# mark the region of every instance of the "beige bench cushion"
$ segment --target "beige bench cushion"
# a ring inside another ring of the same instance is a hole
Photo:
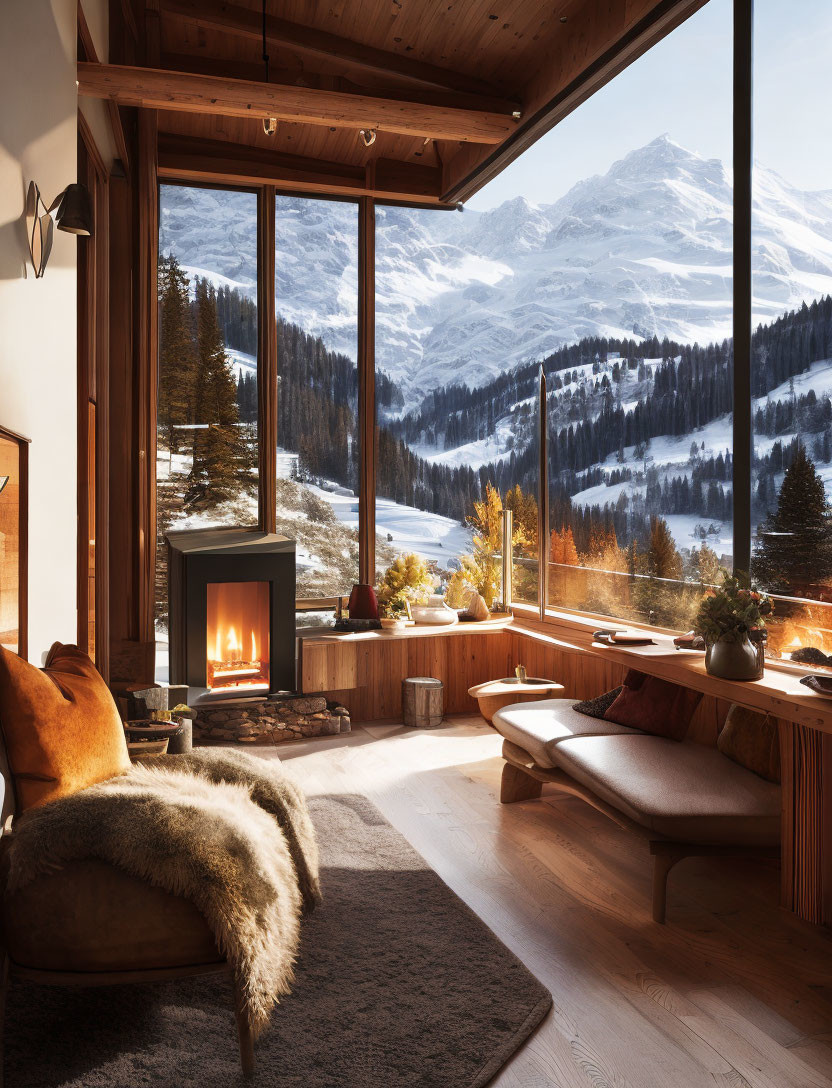
[[[637,733],[632,735],[584,736],[560,741],[556,753],[557,766],[637,823],[666,837],[682,841],[715,844],[752,845],[773,845],[780,842],[780,788],[727,759],[714,748]]]
[[[550,769],[555,766],[555,749],[562,741],[579,736],[638,734],[637,730],[583,714],[573,710],[575,699],[548,699],[538,701],[514,704],[497,711],[493,717],[493,725],[504,738],[528,752],[539,767]]]

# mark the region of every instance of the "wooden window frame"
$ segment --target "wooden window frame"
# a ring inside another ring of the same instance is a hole
[[[375,309],[375,198],[365,196],[353,197],[285,189],[272,185],[249,186],[167,177],[156,180],[157,209],[161,185],[251,193],[257,196],[258,439],[258,530],[273,533],[276,527],[276,476],[278,372],[276,317],[276,289],[276,200],[277,196],[352,204],[358,209],[358,421],[360,459],[359,480],[359,581],[375,582]],[[153,384],[154,425],[146,430],[148,451],[147,468],[150,495],[156,494],[155,380]],[[296,611],[334,610],[339,600],[348,595],[349,587],[344,587],[345,594],[319,598],[296,598]],[[155,510],[149,524],[155,541]],[[155,376],[159,358],[151,369]],[[157,300],[153,289],[153,310]],[[152,618],[153,601],[149,605]]]
[[[110,664],[109,605],[109,174],[84,115],[78,111],[78,179],[89,189],[93,212],[93,236],[78,240],[77,410],[77,643],[90,652],[101,675],[108,681]]]
[[[296,189],[286,190],[271,184],[248,187],[195,178],[164,177],[162,184],[252,192],[258,195],[258,362],[259,528],[264,531],[274,531],[276,513],[277,381],[276,321],[266,317],[275,312],[275,196],[285,195],[300,199],[351,203],[358,206],[358,374],[360,466],[359,475],[359,580],[375,582],[376,423],[375,386],[375,206],[426,207],[420,204],[362,196],[348,196]],[[751,264],[753,0],[734,0],[734,80],[733,89],[734,243],[733,318],[734,354],[734,462],[733,493],[734,569],[746,571],[750,568],[751,536]],[[541,536],[539,551],[539,586],[536,610],[541,621],[570,614],[548,608],[544,555],[548,554]],[[155,392],[153,388],[153,425],[148,434],[147,472],[151,494],[155,494]],[[538,502],[540,512],[548,508],[548,460],[541,454]],[[296,599],[298,611],[335,607],[338,597]],[[159,183],[154,162],[154,181],[158,204]],[[155,111],[139,110],[140,116]]]
[[[732,419],[733,459],[732,498],[733,570],[746,574],[751,571],[751,499],[753,453],[752,398],[752,277],[753,117],[753,28],[754,0],[733,0],[733,226],[733,359],[734,373]],[[546,379],[541,367],[538,407],[539,457],[538,496],[539,526],[537,619],[543,623],[581,630],[581,617],[608,624],[617,617],[549,607],[548,594],[549,479],[547,449]],[[528,619],[529,603],[512,601],[512,610],[519,618]],[[626,625],[651,631],[657,628],[627,620]]]

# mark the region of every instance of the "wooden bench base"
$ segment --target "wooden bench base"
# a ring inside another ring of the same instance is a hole
[[[647,841],[650,852],[653,856],[652,903],[652,916],[655,923],[664,924],[666,920],[667,881],[670,870],[685,857],[702,856],[780,858],[779,848],[684,842],[667,839],[643,827],[597,797],[587,788],[560,769],[547,769],[537,766],[529,755],[520,747],[505,740],[503,750],[504,765],[502,774],[500,800],[505,804],[540,798],[545,783],[577,797],[589,804],[625,830],[630,831]]]

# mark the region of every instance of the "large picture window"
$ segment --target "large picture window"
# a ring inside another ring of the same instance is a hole
[[[414,553],[460,609],[476,589],[490,606],[503,601],[688,629],[704,589],[727,571],[748,572],[778,597],[768,648],[771,656],[818,666],[832,664],[832,214],[825,168],[825,52],[832,21],[821,5],[811,4],[817,35],[783,33],[775,0],[757,0],[751,398],[734,396],[748,370],[734,363],[734,204],[732,168],[732,0],[711,0],[471,198],[463,212],[378,204],[359,222],[359,201],[278,194],[275,201],[275,314],[258,310],[257,231],[274,194],[166,185],[160,191],[158,485],[159,532],[192,525],[255,525],[262,513],[257,455],[275,459],[277,529],[297,541],[299,606],[321,614],[359,578],[360,559],[374,558],[377,579],[396,557]],[[374,372],[359,358],[359,224],[370,224],[375,286]],[[275,320],[277,413],[273,433],[258,433],[258,345]],[[375,463],[368,472],[359,420],[372,399],[375,406]],[[360,520],[360,480],[375,486],[375,538]],[[159,631],[165,624],[164,548],[159,549],[157,600]],[[512,585],[503,585],[507,512],[511,512]],[[754,449],[745,452],[734,439],[751,425]],[[792,84],[768,78],[785,64],[796,74]]]
[[[771,0],[757,0],[755,7],[755,123],[756,163],[753,178],[753,285],[757,326],[752,343],[752,418],[754,433],[752,476],[752,569],[759,582],[778,595],[769,629],[768,655],[817,667],[832,666],[832,378],[832,199],[829,192],[828,148],[832,137],[832,121],[825,103],[828,96],[828,49],[832,34],[832,17],[825,5],[808,4],[799,24],[782,25],[782,9]]]
[[[525,334],[518,315],[507,312],[510,269],[492,250],[485,215],[380,207],[376,214],[376,377],[377,445],[376,491],[377,568],[380,572],[397,555],[414,553],[424,560],[456,606],[463,606],[476,589],[489,605],[502,600],[502,511],[514,507],[517,600],[536,600],[537,493],[534,397],[536,367],[520,373],[515,369]]]
[[[702,38],[720,52],[731,39],[731,6],[715,0],[587,102],[548,137],[551,156],[568,157],[581,178],[544,210],[551,229],[544,240],[551,296],[561,323],[575,329],[543,362],[547,380],[549,519],[547,605],[675,628],[688,628],[705,586],[732,564],[732,191],[730,171],[730,71],[705,86],[680,62]],[[616,117],[626,135],[612,141],[625,153],[608,156],[597,173],[598,147]],[[646,95],[646,68],[662,86],[662,96]],[[639,121],[629,126],[624,119],[636,111]],[[697,99],[697,115],[688,108],[691,96]]]
[[[246,526],[258,523],[257,272],[257,194],[210,188],[162,185],[160,189],[160,236],[158,274],[159,341],[156,464],[157,539],[156,600],[157,645],[162,668],[167,642],[167,552],[164,537],[169,530],[221,526]]]
[[[297,598],[318,599],[347,594],[358,579],[358,485],[357,256],[358,207],[355,203],[277,195],[276,202],[275,294],[276,298],[278,399],[276,514],[277,530],[297,540]]]

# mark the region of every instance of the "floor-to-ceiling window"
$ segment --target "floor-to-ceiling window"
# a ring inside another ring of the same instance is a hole
[[[732,566],[733,359],[732,354],[731,2],[714,0],[563,121],[535,150],[552,162],[551,203],[538,205],[539,234],[523,267],[526,309],[554,348],[542,357],[547,383],[549,521],[547,604],[676,628],[689,626],[704,588]]]
[[[159,344],[157,391],[156,479],[157,532],[156,622],[162,668],[167,647],[167,553],[165,537],[167,531],[215,526],[258,524],[257,291],[257,195],[253,192],[161,184],[158,278]]]
[[[806,9],[816,31],[806,51],[806,21],[781,33],[774,3],[757,1],[753,339],[752,403],[733,404],[731,56],[732,3],[713,0],[584,104],[457,212],[377,204],[375,214],[376,571],[379,576],[398,555],[415,553],[458,607],[477,589],[491,606],[508,593],[502,582],[505,511],[513,512],[512,601],[572,609],[677,628],[688,627],[704,587],[733,567],[735,425],[750,418],[754,427],[751,509],[754,577],[780,596],[769,651],[819,664],[832,647],[832,565],[826,486],[832,475],[832,302],[832,201],[824,190],[823,43],[829,39],[829,15],[813,0]],[[280,195],[275,204],[278,422],[274,434],[257,435],[257,196],[249,192],[164,186],[161,191],[158,482],[160,529],[211,524],[256,525],[258,515],[257,442],[276,447],[277,528],[298,541],[298,598],[311,602],[346,594],[359,575],[358,206],[356,202]],[[541,369],[545,378],[546,465],[541,482],[539,437]],[[549,519],[543,542],[538,530],[540,489],[545,485]],[[164,622],[164,570],[160,564],[159,619]],[[544,579],[537,569],[541,550],[548,560]],[[792,82],[770,73],[799,72]]]
[[[376,485],[376,566],[380,573],[396,556],[415,552],[458,607],[464,605],[476,589],[490,606],[502,600],[502,510],[514,506],[516,572],[514,581],[517,599],[536,600],[536,461],[534,395],[536,372],[517,367],[532,347],[530,332],[512,311],[511,283],[517,238],[505,236],[507,254],[497,254],[486,214],[387,207],[376,208],[376,368],[377,450]]]
[[[357,259],[358,208],[356,203],[277,195],[275,231],[276,240],[275,283],[277,325],[277,529],[297,541],[297,599],[327,598],[347,594],[358,579],[358,482]]]
[[[756,328],[752,351],[752,419],[754,430],[752,477],[752,571],[761,584],[778,594],[769,628],[769,654],[813,666],[832,665],[832,442],[832,158],[832,118],[828,106],[828,58],[832,40],[832,11],[826,3],[808,0],[787,13],[773,0],[757,0],[755,7],[755,51],[753,215],[753,288]]]

